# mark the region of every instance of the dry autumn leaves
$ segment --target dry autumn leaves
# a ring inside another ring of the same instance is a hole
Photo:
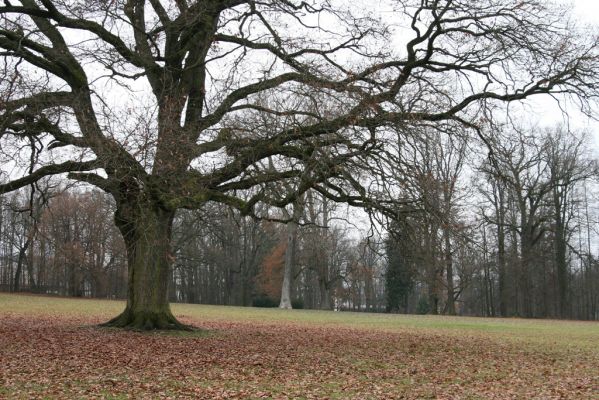
[[[91,398],[123,399],[128,398],[189,398],[212,399],[224,398],[373,399],[475,399],[480,398],[513,399],[588,399],[599,398],[599,328],[596,323],[579,323],[431,317],[413,317],[324,312],[263,310],[208,306],[174,305],[174,311],[184,322],[201,327],[201,331],[190,333],[146,333],[100,328],[95,325],[123,305],[118,302],[65,299],[0,294],[0,398],[44,399]]]

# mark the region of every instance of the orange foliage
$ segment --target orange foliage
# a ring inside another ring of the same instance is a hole
[[[281,293],[281,288],[283,280],[284,265],[285,259],[285,254],[287,247],[286,241],[280,241],[272,250],[269,255],[266,256],[261,267],[261,271],[257,278],[257,288],[258,292],[276,300],[280,299]]]

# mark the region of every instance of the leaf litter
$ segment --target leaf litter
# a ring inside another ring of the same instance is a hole
[[[597,352],[544,348],[465,331],[462,335],[410,329],[395,331],[334,326],[310,326],[290,322],[201,320],[183,317],[182,322],[202,327],[205,331],[179,335],[116,330],[96,327],[102,320],[96,316],[31,316],[3,311],[0,321],[0,398],[33,399],[103,398],[120,399],[133,398],[188,399],[288,399],[599,399],[599,358]]]

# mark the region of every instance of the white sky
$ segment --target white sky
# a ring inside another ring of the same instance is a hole
[[[594,21],[597,22],[599,21],[599,2],[596,0],[574,0],[575,8],[575,12],[582,17],[582,19],[588,20],[590,22]]]
[[[569,117],[565,118],[557,103],[553,99],[542,96],[538,96],[528,99],[524,102],[525,112],[525,119],[532,124],[537,124],[541,126],[550,126],[559,123],[563,123],[576,130],[582,129],[590,131],[597,157],[599,157],[599,121],[591,120],[580,113],[574,105],[562,104]],[[570,3],[574,6],[574,16],[584,25],[595,26],[599,31],[599,0],[564,0],[565,4]],[[597,104],[596,114],[599,115],[599,104]]]

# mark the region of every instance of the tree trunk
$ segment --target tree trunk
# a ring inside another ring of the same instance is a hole
[[[449,315],[456,315],[455,300],[454,278],[453,275],[453,260],[452,253],[449,227],[445,227],[444,232],[443,230],[445,245],[445,257],[446,269],[447,291],[447,298],[446,313]]]
[[[522,299],[521,308],[523,312],[523,316],[526,318],[533,318],[533,300],[531,275],[532,271],[532,265],[533,261],[532,256],[533,251],[532,246],[532,228],[525,224],[522,228],[522,235],[520,239],[521,249],[521,274],[520,279]]]
[[[558,296],[558,316],[561,318],[565,318],[569,316],[568,291],[568,274],[566,226],[564,212],[559,192],[555,188],[554,191],[555,230],[555,260],[557,272]]]
[[[319,281],[320,304],[320,309],[325,310],[329,310],[331,309],[331,305],[328,287],[327,288],[327,283],[324,279],[320,278]]]
[[[297,223],[294,221],[290,221],[287,226],[287,246],[285,254],[285,258],[283,280],[280,303],[278,308],[287,309],[292,309],[291,298],[291,294],[292,272],[294,263],[295,249],[297,234]]]
[[[17,292],[20,291],[20,285],[23,263],[25,262],[25,258],[27,253],[27,250],[31,242],[31,240],[28,235],[26,242],[23,245],[19,251],[17,264],[17,268],[15,274],[13,286],[13,291]]]
[[[443,270],[442,266],[440,267],[437,255],[438,245],[436,238],[436,233],[437,229],[435,227],[431,226],[427,236],[429,236],[426,241],[430,251],[427,258],[429,271],[427,271],[428,287],[429,314],[436,315],[439,313],[439,288],[440,274]]]
[[[293,205],[293,211],[292,220],[287,223],[287,247],[285,253],[285,259],[283,280],[280,303],[279,308],[286,309],[292,309],[291,298],[291,289],[293,277],[293,271],[295,260],[295,256],[298,228],[298,222],[301,215],[301,206],[296,201]]]
[[[497,259],[498,279],[499,301],[500,316],[504,317],[508,317],[508,298],[506,280],[506,261],[505,238],[505,219],[504,196],[504,188],[498,186],[497,202],[496,203],[497,237]]]
[[[37,286],[34,274],[34,261],[33,256],[34,246],[30,246],[29,249],[26,262],[28,275],[29,291],[32,292],[36,292],[37,290]]]
[[[23,263],[27,261],[25,259],[27,255],[27,251],[33,240],[35,229],[35,223],[34,226],[27,228],[27,232],[26,239],[24,243],[19,251],[17,264],[17,268],[14,279],[13,290],[17,293],[20,289],[20,284],[23,267]]]
[[[119,206],[115,215],[115,222],[123,235],[127,249],[128,265],[128,282],[126,307],[122,314],[103,325],[109,326],[143,330],[164,329],[190,329],[178,321],[171,313],[168,298],[169,270],[172,259],[170,251],[171,229],[175,212],[163,210],[152,204],[128,204]]]
[[[18,257],[17,266],[14,277],[13,287],[13,291],[16,292],[20,291],[20,284],[22,268],[24,256],[26,249],[25,247],[24,247],[20,249]]]

